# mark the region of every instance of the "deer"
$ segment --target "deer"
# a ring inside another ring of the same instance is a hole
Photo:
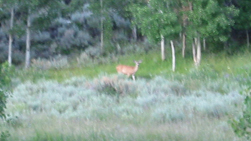
[[[129,77],[132,75],[133,80],[135,81],[135,74],[138,70],[139,64],[143,62],[141,60],[137,61],[134,60],[135,66],[136,67],[123,65],[118,65],[116,68],[118,73],[121,73],[127,75]]]

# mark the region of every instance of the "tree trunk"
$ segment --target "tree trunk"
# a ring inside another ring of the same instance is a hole
[[[12,30],[10,34],[9,32],[9,40],[8,55],[8,63],[10,67],[12,64],[12,43],[13,41]],[[13,28],[14,16],[14,8],[11,8],[11,12],[10,25],[10,30],[14,29]]]
[[[132,32],[133,40],[136,41],[137,41],[137,30],[136,26],[133,26]]]
[[[163,62],[165,59],[165,52],[164,39],[163,35],[161,35],[161,57]]]
[[[203,49],[206,50],[206,40],[207,39],[203,38]]]
[[[119,44],[118,42],[116,45],[117,49],[117,52],[120,56],[122,54],[120,45]]]
[[[104,33],[103,20],[103,0],[100,0],[101,12],[101,26],[100,24],[101,28],[100,26],[101,30],[100,41],[101,53],[103,53],[104,43]]]
[[[30,65],[30,25],[31,27],[30,14],[29,16],[30,13],[29,11],[27,19],[26,35],[26,55],[25,64],[25,68],[28,68]]]
[[[249,39],[249,35],[248,30],[246,30],[246,34],[247,42],[247,47],[249,51],[250,42]]]
[[[196,59],[197,58],[196,62],[196,66],[197,68],[200,64],[201,58],[201,48],[200,37],[198,37],[197,42],[197,54],[195,55],[197,55]]]
[[[176,64],[175,61],[176,63],[175,58],[175,50],[172,39],[170,42],[171,43],[172,55],[172,71],[175,72],[175,68]]]
[[[194,63],[196,64],[197,60],[196,55],[196,50],[195,46],[197,45],[195,45],[197,41],[196,38],[195,38],[192,44],[192,50]]]
[[[101,36],[100,34],[101,38],[100,36],[101,40],[100,44],[101,48],[101,53],[103,53],[104,43],[104,36],[103,25],[103,21],[101,21],[101,29],[102,27],[101,32]]]
[[[184,58],[185,57],[185,53],[186,43],[186,37],[185,33],[182,33],[182,44],[183,42],[182,46],[183,44],[182,49],[182,57]]]
[[[193,58],[196,68],[200,65],[201,57],[201,47],[200,38],[198,37],[196,38],[194,38],[194,43],[192,45]]]

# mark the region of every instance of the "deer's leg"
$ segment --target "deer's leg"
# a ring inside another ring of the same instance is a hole
[[[135,81],[135,75],[132,75],[133,80]]]

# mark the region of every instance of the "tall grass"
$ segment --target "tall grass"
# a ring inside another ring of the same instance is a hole
[[[199,120],[196,122],[168,123],[160,125],[151,125],[147,124],[140,126],[135,126],[134,124],[130,124],[117,121],[117,120],[105,122],[101,121],[85,121],[76,119],[72,120],[66,120],[51,118],[49,119],[45,117],[40,115],[42,119],[35,117],[32,118],[29,123],[22,128],[9,128],[11,135],[8,140],[13,140],[20,141],[18,140],[29,141],[63,141],[61,140],[70,141],[88,141],[109,140],[130,141],[134,140],[141,141],[164,140],[191,141],[199,141],[203,140],[208,141],[219,141],[238,140],[231,131],[226,123],[215,120],[210,119]]]
[[[1,129],[8,129],[11,135],[8,140],[28,140],[35,141],[50,140],[54,141],[61,140],[189,140],[208,140],[212,141],[225,140],[240,140],[234,134],[228,122],[228,118],[235,118],[241,115],[240,109],[242,108],[243,97],[240,93],[251,81],[250,73],[251,65],[249,61],[251,58],[249,54],[230,56],[224,56],[204,55],[202,60],[201,65],[198,69],[194,68],[192,58],[182,58],[177,55],[177,71],[172,73],[170,57],[165,61],[162,62],[158,52],[150,52],[147,54],[138,54],[124,55],[107,63],[99,63],[92,65],[81,65],[71,64],[62,69],[53,69],[38,71],[32,69],[28,71],[19,71],[15,80],[16,85],[10,98],[8,98],[6,112],[8,116],[7,120],[0,122]],[[143,60],[136,75],[136,81],[132,81],[132,79],[122,75],[118,75],[115,68],[117,64],[134,65],[133,60]],[[75,62],[68,61],[70,64]]]
[[[191,71],[194,72],[199,73],[203,72],[208,78],[229,77],[234,77],[237,79],[241,79],[244,77],[250,77],[250,65],[249,61],[251,57],[249,53],[239,54],[231,56],[228,56],[224,54],[203,54],[201,64],[199,68],[195,69],[192,57],[188,55],[183,59],[177,52],[176,57],[176,71],[172,73],[172,65],[171,56],[167,53],[167,59],[162,62],[159,51],[154,50],[146,53],[138,54],[134,54],[111,57],[112,56],[97,58],[86,62],[77,61],[73,56],[68,62],[70,64],[64,65],[68,67],[61,69],[52,69],[56,67],[56,66],[50,69],[41,71],[38,70],[39,74],[32,73],[32,71],[25,74],[21,70],[19,75],[20,77],[29,78],[36,76],[41,78],[52,79],[62,81],[70,77],[79,76],[84,76],[89,78],[93,78],[101,74],[116,74],[116,65],[121,64],[129,65],[134,67],[134,60],[140,60],[144,61],[140,64],[138,72],[136,74],[137,77],[146,78],[151,78],[159,75],[164,76],[171,78],[177,74],[186,75],[190,75]],[[52,64],[57,64],[57,66],[64,66],[57,63],[53,62]],[[81,65],[77,62],[81,62]],[[92,64],[90,65],[84,65],[86,64]],[[31,73],[33,75],[28,75]]]
[[[226,140],[233,136],[232,131],[228,125],[224,125],[227,131],[223,131],[228,135],[221,135],[210,132],[210,135],[207,132],[213,128],[203,129],[197,122],[203,123],[212,120],[212,124],[222,123],[226,124],[225,118],[240,114],[236,105],[241,106],[243,98],[239,93],[243,86],[238,86],[233,82],[226,82],[218,80],[205,81],[195,89],[191,89],[187,84],[186,77],[180,75],[180,80],[169,80],[163,77],[156,77],[150,80],[139,78],[135,81],[119,75],[101,75],[94,79],[83,77],[74,77],[63,82],[59,82],[50,80],[41,80],[35,83],[28,81],[17,86],[14,90],[12,96],[8,99],[6,111],[8,115],[7,122],[5,126],[14,129],[10,133],[14,134],[13,138],[16,137],[18,129],[23,131],[20,136],[24,137],[24,140],[42,140],[46,139],[51,140],[78,140],[81,138],[88,140],[139,140],[143,139],[156,140],[167,140],[171,139],[178,140],[183,140],[189,137],[193,140],[200,140],[204,138],[213,135],[218,137],[210,138],[212,140],[217,140],[221,139]],[[102,122],[97,125],[98,130],[90,128],[90,125],[83,125],[86,129],[92,129],[87,131],[79,129],[80,133],[76,134],[72,133],[69,128],[66,134],[60,129],[75,127],[69,127],[75,120],[81,122]],[[184,134],[181,130],[171,131],[177,126],[184,126],[189,129],[190,124],[196,124],[196,128],[201,128],[202,131],[192,132],[188,130]],[[211,86],[216,87],[219,83],[223,83],[227,88],[219,92],[217,88],[213,89]],[[57,124],[57,120],[63,121],[56,126],[50,128],[39,126],[44,124],[49,125]],[[108,130],[113,127],[118,130],[122,130],[121,136],[112,130]],[[146,126],[155,130],[145,130]],[[172,126],[166,129],[163,125]],[[157,128],[157,126],[161,126],[163,131]],[[190,133],[196,134],[191,138]],[[30,136],[30,132],[35,133]],[[85,135],[80,134],[85,131]],[[111,124],[104,126],[105,123]],[[49,123],[43,123],[44,120]],[[66,121],[66,125],[62,122]],[[131,126],[124,125],[126,123]],[[154,128],[158,129],[157,132]],[[198,132],[203,134],[202,136]]]

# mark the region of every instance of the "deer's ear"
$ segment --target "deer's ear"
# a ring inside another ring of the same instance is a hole
[[[142,63],[142,60],[139,60],[138,63]]]

